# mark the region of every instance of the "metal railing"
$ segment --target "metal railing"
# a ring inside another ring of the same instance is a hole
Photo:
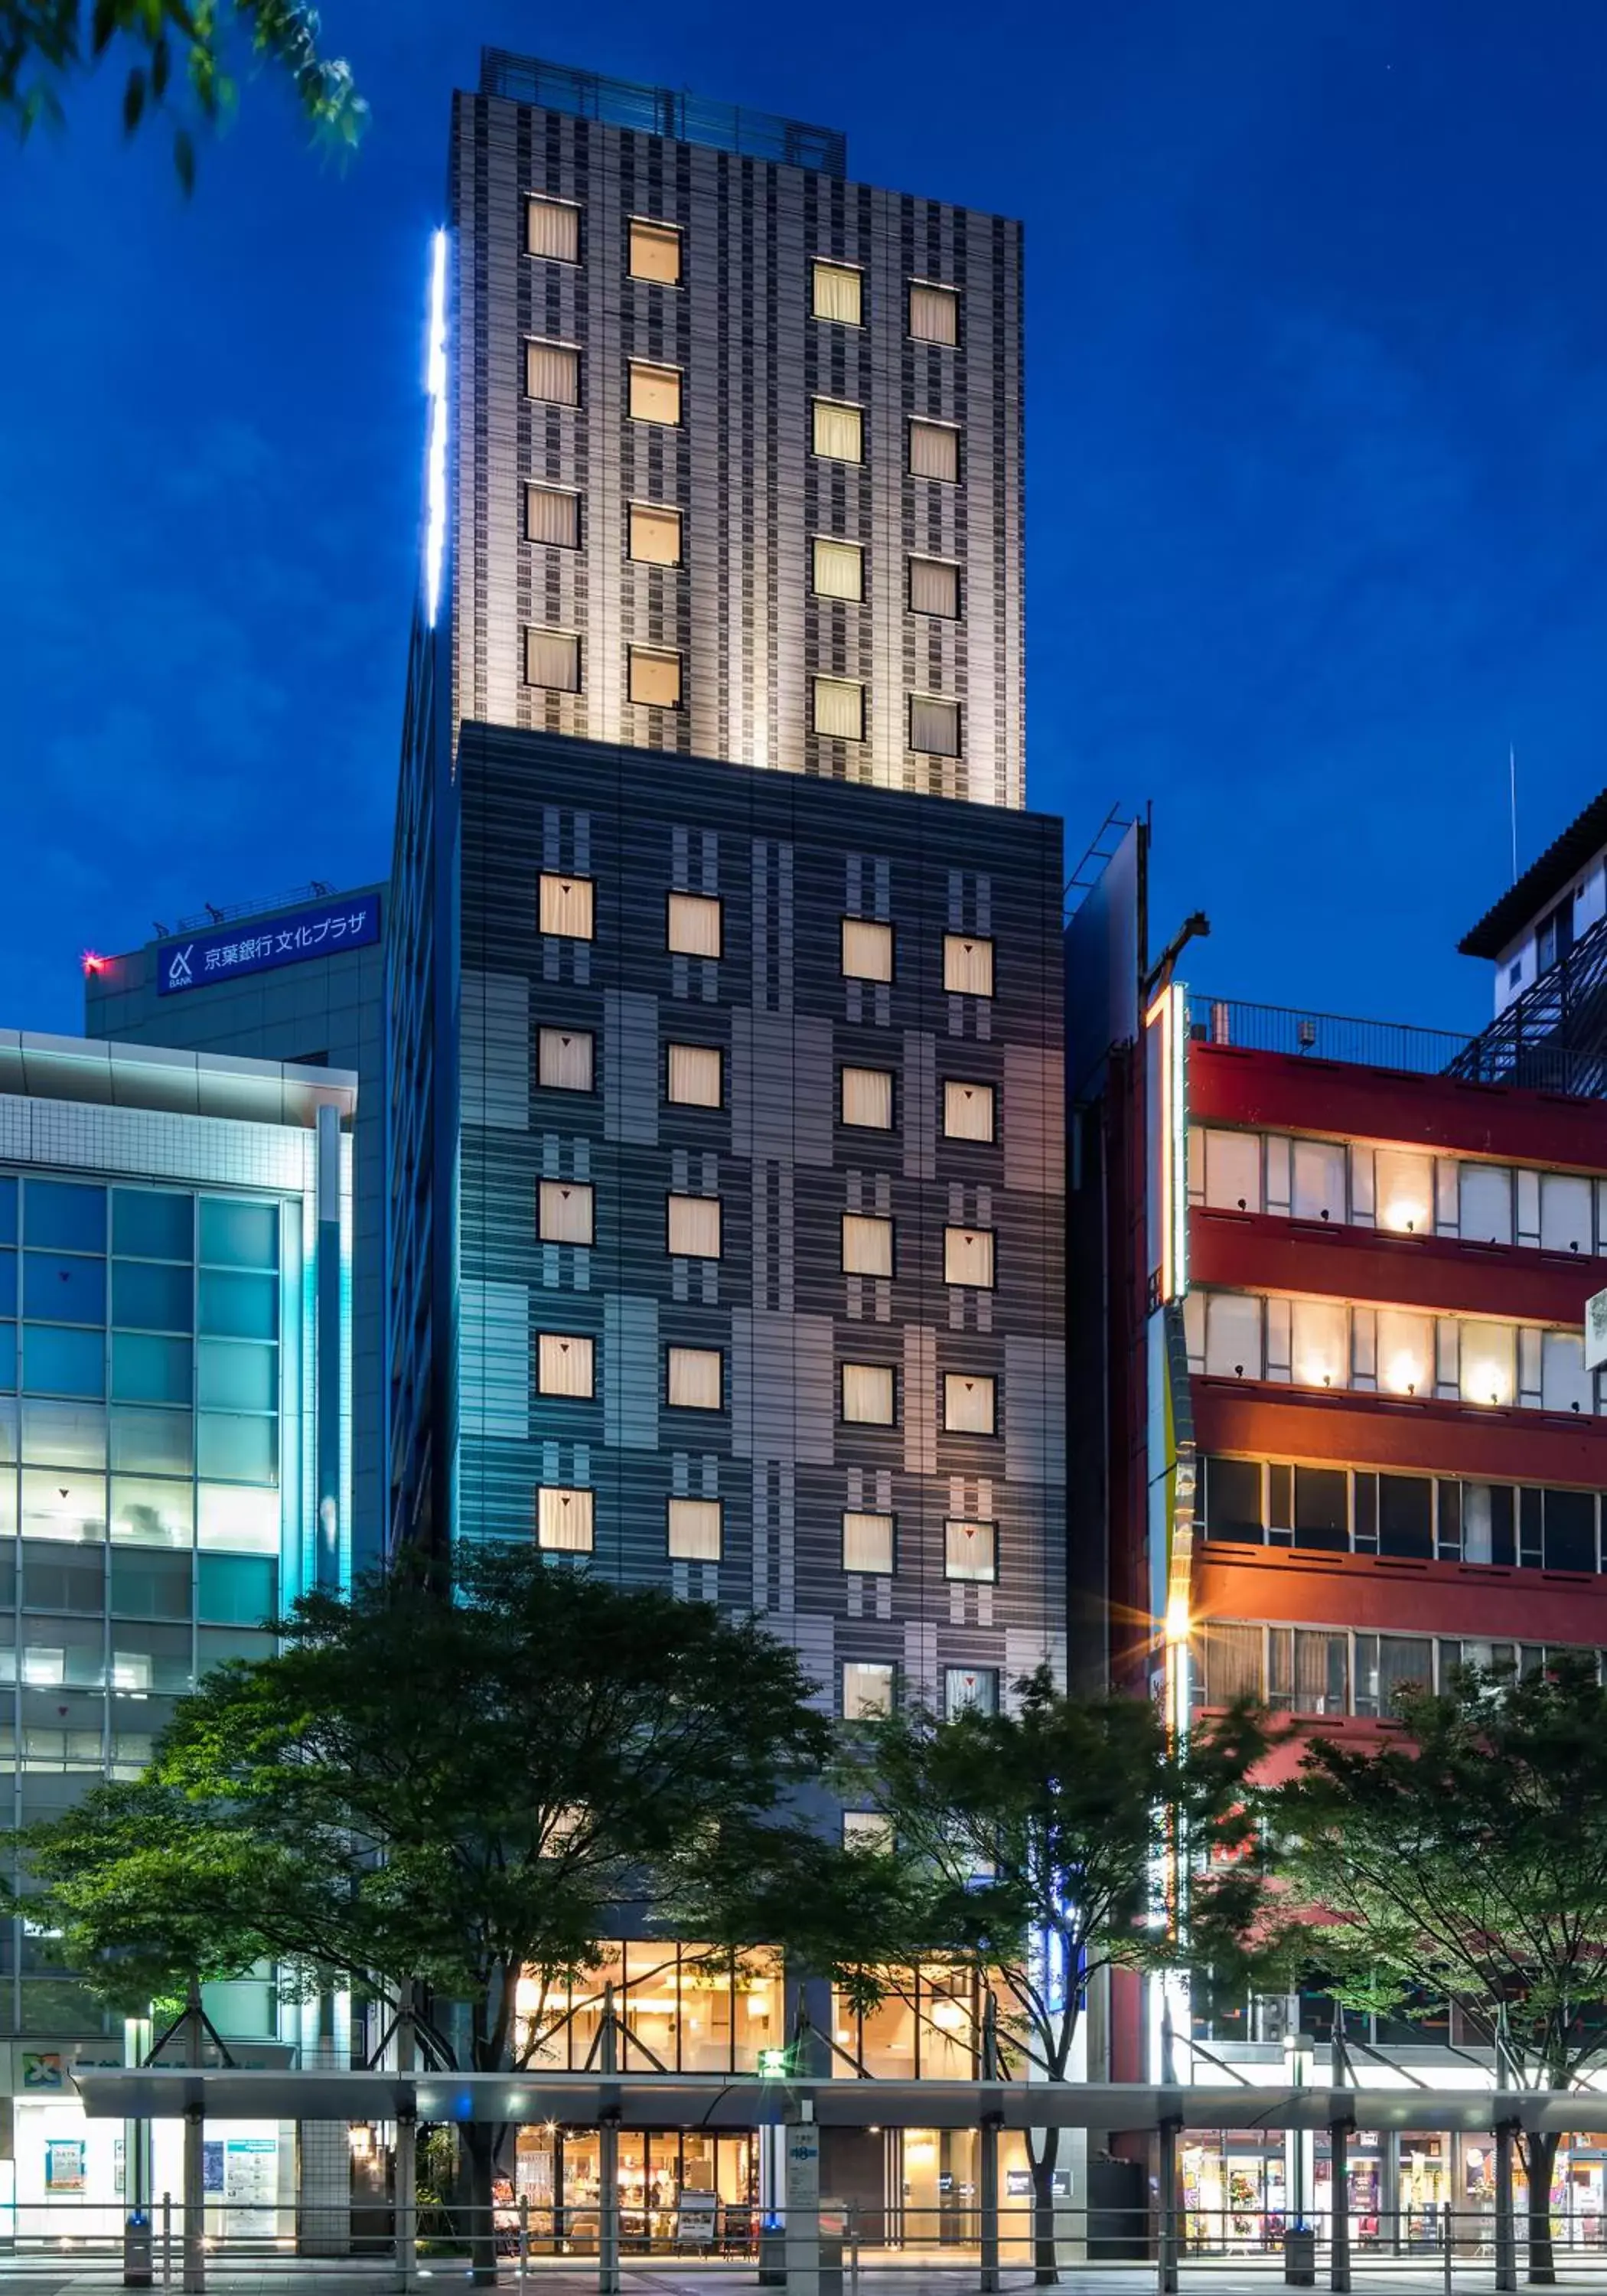
[[[1214,997],[1191,989],[1188,999],[1190,1032],[1193,1040],[1428,1075],[1446,1073],[1476,1040],[1457,1032]]]
[[[481,52],[480,93],[655,135],[689,141],[742,156],[796,166],[841,178],[847,171],[847,137],[841,130],[703,98],[685,91],[624,80],[495,47]]]

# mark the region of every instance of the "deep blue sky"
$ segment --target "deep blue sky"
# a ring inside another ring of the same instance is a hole
[[[66,138],[1,150],[0,776],[4,802],[0,1022],[63,1030],[80,1025],[78,952],[131,945],[158,919],[324,877],[346,886],[385,872],[417,522],[425,243],[439,214],[449,86],[473,82],[481,40],[846,126],[854,174],[1024,217],[1029,254],[1029,759],[1032,802],[1065,813],[1073,858],[1112,803],[1155,804],[1157,939],[1197,904],[1216,928],[1191,973],[1216,992],[1456,1027],[1485,1017],[1488,977],[1453,946],[1507,879],[1506,743],[1516,742],[1525,862],[1607,781],[1599,737],[1607,682],[1607,13],[1595,0],[1154,0],[856,8],[850,41],[805,37],[797,12],[704,0],[668,12],[604,2],[578,34],[508,0],[325,0],[327,45],[351,57],[375,117],[360,157],[342,172],[309,154],[282,92],[261,81],[184,201],[160,130],[122,144],[110,86],[79,94]]]

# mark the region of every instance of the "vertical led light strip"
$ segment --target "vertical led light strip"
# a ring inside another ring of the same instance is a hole
[[[1175,982],[1160,992],[1144,1015],[1149,1070],[1156,1100],[1156,1115],[1152,1120],[1150,1166],[1152,1192],[1150,1210],[1160,1255],[1151,1262],[1157,1285],[1152,1308],[1180,1297],[1187,1288],[1187,1226],[1186,989]]]
[[[433,235],[427,371],[427,388],[430,403],[427,472],[427,512],[425,573],[427,618],[430,627],[436,626],[446,539],[447,512],[447,233],[443,227]]]

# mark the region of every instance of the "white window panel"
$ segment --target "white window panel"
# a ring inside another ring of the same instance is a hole
[[[527,537],[531,543],[573,549],[579,545],[579,496],[570,490],[530,484],[525,489]]]
[[[944,1133],[946,1137],[992,1142],[996,1136],[996,1107],[994,1088],[989,1085],[948,1078],[944,1083]]]
[[[860,545],[837,537],[816,536],[812,543],[812,585],[816,594],[858,602],[864,598],[864,551]]]
[[[944,1279],[947,1283],[991,1289],[995,1281],[995,1240],[992,1231],[946,1226],[944,1232]]]
[[[841,1070],[841,1121],[848,1126],[890,1132],[894,1124],[894,1078],[891,1071],[846,1066]]]
[[[954,563],[912,555],[908,562],[908,604],[911,611],[947,619],[957,619],[959,612],[959,570]]]
[[[722,904],[717,897],[676,892],[668,895],[667,912],[667,947],[670,952],[717,960],[723,949]]]
[[[668,1548],[669,1558],[717,1562],[721,1560],[723,1542],[723,1504],[717,1500],[670,1497],[668,1503]]]
[[[1268,1134],[1265,1140],[1265,1169],[1266,1209],[1271,1214],[1290,1213],[1291,1199],[1291,1142],[1288,1136]]]
[[[667,1201],[667,1250],[671,1256],[717,1259],[721,1257],[721,1200],[671,1194]]]
[[[544,1179],[539,1183],[538,1210],[540,1242],[587,1246],[594,1242],[594,1192],[591,1185],[570,1180]]]
[[[573,264],[579,261],[579,210],[574,204],[531,195],[527,201],[527,252],[540,258]]]
[[[1549,1411],[1590,1414],[1594,1409],[1594,1382],[1583,1366],[1582,1339],[1571,1332],[1546,1331],[1541,1336],[1541,1392],[1543,1407]]]
[[[1521,1245],[1537,1245],[1540,1240],[1540,1174],[1532,1168],[1518,1168],[1515,1174],[1516,1193],[1516,1241]]]
[[[844,1273],[876,1277],[890,1277],[894,1272],[894,1222],[890,1218],[866,1215],[843,1214],[841,1220],[841,1265]]]
[[[842,1565],[844,1570],[880,1576],[891,1576],[895,1569],[895,1519],[891,1513],[848,1510],[841,1517]]]
[[[952,346],[958,342],[958,291],[951,286],[912,281],[908,289],[908,332],[914,340]]]
[[[1427,1397],[1432,1393],[1434,1373],[1434,1323],[1431,1316],[1382,1308],[1377,1313],[1377,1368],[1379,1387],[1386,1392],[1402,1396]]]
[[[859,270],[824,259],[815,259],[811,267],[811,315],[818,319],[858,327],[863,324],[863,279]]]
[[[525,679],[529,685],[551,691],[579,693],[581,686],[579,637],[572,634],[532,627],[525,631]]]
[[[668,1405],[673,1407],[718,1412],[723,1406],[723,1358],[718,1349],[672,1346],[668,1349],[666,1393]]]
[[[847,1423],[890,1426],[896,1424],[896,1379],[893,1366],[886,1365],[845,1363],[841,1367],[841,1416]]]
[[[1259,1298],[1226,1292],[1205,1294],[1206,1317],[1204,1363],[1207,1376],[1242,1377],[1257,1380],[1263,1376],[1263,1332],[1262,1303]]]
[[[627,406],[631,420],[672,426],[680,424],[682,414],[682,376],[679,369],[638,361],[629,362]]]
[[[1351,1384],[1374,1392],[1378,1385],[1380,1332],[1379,1313],[1368,1306],[1353,1306],[1350,1311]],[[1398,1339],[1392,1342],[1389,1362],[1396,1364],[1403,1384],[1392,1391],[1406,1392],[1406,1382],[1414,1382],[1418,1393],[1429,1392],[1429,1374],[1423,1370],[1416,1375],[1400,1367],[1400,1357],[1408,1351]],[[1421,1362],[1432,1366],[1432,1322],[1425,1318],[1426,1346]]]
[[[954,426],[914,418],[908,424],[908,459],[910,473],[956,484],[959,477],[959,432]]]
[[[894,939],[891,924],[870,920],[843,919],[841,926],[841,970],[844,977],[890,983],[893,977]]]
[[[669,286],[679,284],[682,275],[682,235],[678,228],[654,219],[631,218],[628,228],[628,267],[631,277]]]
[[[1459,1167],[1455,1158],[1437,1157],[1434,1161],[1435,1202],[1435,1230],[1437,1234],[1456,1236],[1459,1233]]]
[[[947,1579],[990,1582],[996,1577],[996,1529],[992,1522],[951,1519],[945,1523],[945,1576]]]
[[[1590,1180],[1583,1177],[1546,1172],[1540,1176],[1540,1245],[1545,1250],[1589,1256],[1593,1250],[1592,1191]]]
[[[1291,1367],[1294,1382],[1308,1387],[1344,1389],[1348,1383],[1349,1365],[1349,1338],[1347,1309],[1342,1304],[1324,1300],[1295,1300],[1291,1304]]]
[[[670,1103],[719,1109],[723,1102],[722,1054],[719,1048],[672,1043],[668,1046],[667,1097]]]
[[[950,1372],[944,1376],[944,1426],[946,1431],[994,1435],[996,1428],[996,1382],[991,1375]]]
[[[1375,1224],[1375,1167],[1373,1151],[1369,1147],[1353,1143],[1349,1152],[1351,1222],[1370,1226]]]
[[[999,1710],[999,1677],[997,1669],[961,1666],[944,1668],[944,1718],[952,1722],[968,1711],[994,1716]],[[994,1870],[991,1865],[979,1861],[971,1866],[972,1877],[981,1881],[991,1878]]]
[[[1493,1492],[1490,1484],[1464,1481],[1461,1487],[1462,1559],[1465,1562],[1488,1563],[1493,1561]]]
[[[1464,1319],[1460,1324],[1460,1398],[1468,1403],[1505,1406],[1514,1402],[1516,1389],[1516,1331],[1513,1325]]]
[[[908,706],[908,738],[910,750],[925,754],[958,758],[961,753],[960,709],[956,701],[935,696],[910,695]]]
[[[1518,1374],[1517,1378],[1518,1400],[1521,1406],[1538,1408],[1542,1399],[1542,1333],[1537,1327],[1520,1326],[1517,1332]]]
[[[1513,1239],[1513,1171],[1507,1167],[1468,1161],[1462,1165],[1460,1174],[1458,1232],[1462,1240],[1510,1244]]]
[[[863,463],[863,411],[859,406],[817,398],[812,401],[812,451],[816,456],[857,464]]]
[[[1462,1326],[1454,1317],[1439,1317],[1435,1324],[1436,1395],[1442,1399],[1455,1399],[1460,1394],[1460,1371],[1462,1357]]]
[[[569,1333],[541,1332],[538,1341],[538,1392],[545,1396],[590,1399],[594,1392],[594,1343],[590,1337]]]
[[[594,936],[594,884],[589,878],[543,871],[538,881],[538,931],[547,934],[591,941]]]
[[[633,562],[674,566],[682,561],[682,513],[676,509],[659,504],[631,504],[628,512],[628,552]]]
[[[944,989],[947,992],[990,997],[994,995],[994,943],[989,938],[949,934],[943,939]]]
[[[892,1712],[895,1700],[896,1669],[890,1663],[852,1661],[843,1663],[841,1673],[842,1717],[849,1721],[872,1718]]]
[[[1296,1218],[1342,1222],[1346,1216],[1346,1158],[1342,1144],[1297,1138],[1293,1143],[1291,1215]]]
[[[1434,1197],[1433,1159],[1415,1151],[1380,1147],[1375,1152],[1375,1218],[1378,1227],[1392,1233],[1422,1235],[1432,1233]]]
[[[541,1549],[558,1552],[590,1553],[594,1546],[594,1493],[590,1489],[542,1485],[537,1490],[537,1543]]]
[[[1291,1301],[1285,1298],[1272,1297],[1263,1302],[1263,1325],[1266,1336],[1266,1374],[1268,1379],[1288,1382],[1291,1375]]]
[[[526,342],[526,395],[532,399],[560,405],[577,406],[579,400],[579,352],[574,347],[537,340]]]
[[[589,1093],[593,1088],[594,1065],[594,1040],[590,1032],[543,1027],[538,1033],[537,1057],[537,1081],[542,1087]]]
[[[632,646],[628,650],[628,698],[633,704],[664,709],[678,709],[682,701],[682,661],[678,652]]]
[[[1261,1210],[1261,1136],[1252,1132],[1204,1128],[1195,1136],[1201,1143],[1204,1170],[1203,1200],[1208,1207],[1258,1212]]]
[[[859,742],[865,738],[865,687],[856,681],[827,676],[816,676],[812,681],[814,732],[818,735]]]
[[[1186,1355],[1190,1372],[1202,1374],[1205,1367],[1206,1332],[1206,1293],[1192,1289],[1185,1296],[1183,1303]]]

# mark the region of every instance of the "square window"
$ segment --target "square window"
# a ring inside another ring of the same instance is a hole
[[[890,1426],[896,1425],[896,1372],[892,1365],[845,1363],[841,1367],[841,1417],[846,1423]]]
[[[678,509],[658,504],[631,504],[628,509],[628,555],[633,562],[668,565],[678,564],[682,558],[682,514]]]
[[[908,424],[908,465],[911,474],[957,484],[959,476],[959,434],[955,426],[914,418]]]
[[[538,1392],[545,1396],[591,1400],[594,1394],[594,1343],[591,1337],[578,1334],[543,1332],[538,1337]]]
[[[630,218],[628,229],[628,269],[630,277],[660,284],[678,285],[682,278],[682,234],[678,227],[655,219]]]
[[[894,931],[891,924],[870,920],[843,919],[841,925],[841,970],[843,977],[890,983],[893,979]]]
[[[861,602],[864,597],[864,549],[859,544],[835,537],[816,536],[812,543],[812,586],[816,595]]]
[[[857,464],[863,463],[863,410],[858,406],[817,398],[812,401],[812,452],[819,457]]]
[[[991,997],[994,992],[994,944],[990,938],[949,934],[944,938],[944,988],[947,992]]]
[[[947,1078],[944,1085],[944,1133],[946,1137],[992,1143],[996,1136],[996,1108],[994,1086],[984,1084]]]
[[[994,1376],[963,1373],[948,1373],[944,1377],[944,1424],[946,1431],[994,1435],[996,1431],[996,1384]]]
[[[944,1232],[944,1282],[988,1290],[993,1288],[995,1277],[994,1234],[987,1230],[946,1226]]]
[[[531,627],[525,631],[525,682],[531,686],[553,691],[580,693],[580,641],[576,635]]]
[[[668,1407],[717,1412],[724,1407],[722,1353],[717,1349],[702,1349],[671,1345],[668,1349],[666,1369],[666,1400]]]
[[[885,1513],[846,1511],[841,1517],[842,1565],[844,1570],[880,1576],[891,1576],[895,1570],[896,1529],[894,1515]]]
[[[667,1250],[671,1256],[717,1260],[721,1256],[721,1199],[671,1194],[667,1201]]]
[[[632,420],[673,426],[681,423],[682,376],[679,369],[632,360],[628,373],[628,414]]]
[[[996,1578],[996,1527],[991,1521],[950,1519],[945,1524],[945,1578],[950,1580],[992,1582]]]
[[[526,344],[526,394],[529,398],[547,403],[574,406],[579,404],[579,351],[573,347],[541,340],[529,340]]]
[[[959,569],[955,563],[912,555],[908,561],[908,603],[910,611],[948,619],[957,619],[959,612]]]
[[[909,335],[914,340],[945,345],[957,345],[959,299],[958,291],[950,286],[911,280],[908,286],[907,323]]]
[[[587,1093],[593,1090],[594,1067],[594,1039],[590,1032],[543,1027],[538,1033],[537,1054],[537,1082],[541,1087]]]
[[[544,871],[538,879],[538,930],[541,933],[590,941],[594,938],[594,884],[589,878]]]
[[[678,652],[632,646],[628,651],[628,698],[633,704],[665,709],[679,708],[682,698],[682,661]]]
[[[717,897],[673,892],[668,897],[667,919],[667,946],[668,952],[718,960],[723,949],[722,901]]]
[[[858,269],[824,259],[814,259],[811,273],[811,314],[818,319],[857,327],[863,324],[863,277]]]
[[[594,1493],[590,1489],[568,1487],[542,1486],[537,1490],[537,1543],[540,1549],[555,1552],[590,1553],[594,1546]]]
[[[719,1048],[672,1043],[668,1046],[666,1096],[669,1103],[717,1109],[723,1105],[723,1057]]]
[[[920,753],[956,758],[961,754],[960,709],[957,702],[939,697],[911,695],[908,706],[908,737],[910,749]]]
[[[723,1545],[723,1504],[717,1500],[670,1497],[668,1503],[668,1550],[669,1558],[717,1562],[721,1560]]]
[[[820,736],[859,742],[865,738],[865,688],[856,681],[817,676],[813,679],[813,710],[814,732]]]
[[[543,1179],[538,1187],[539,1242],[589,1247],[594,1240],[594,1190],[589,1184],[557,1179]]]
[[[946,1668],[944,1678],[944,1716],[951,1722],[968,1710],[988,1715],[998,1713],[998,1674],[996,1669]]]
[[[576,264],[579,259],[579,210],[575,204],[532,195],[527,201],[527,253],[545,259]]]
[[[534,544],[573,549],[579,545],[579,496],[575,491],[529,483],[525,488],[526,538]]]
[[[890,1218],[858,1214],[843,1214],[841,1220],[840,1245],[843,1273],[875,1277],[891,1277],[894,1272],[894,1223]]]
[[[894,1078],[891,1071],[846,1066],[840,1071],[841,1120],[845,1126],[889,1131],[894,1128]]]
[[[843,1664],[841,1671],[842,1716],[847,1720],[863,1720],[890,1714],[894,1709],[897,1671],[891,1663],[849,1661]]]
[[[869,1850],[890,1850],[894,1844],[893,1821],[884,1814],[877,1811],[845,1810],[842,1814],[842,1838],[844,1846]]]

